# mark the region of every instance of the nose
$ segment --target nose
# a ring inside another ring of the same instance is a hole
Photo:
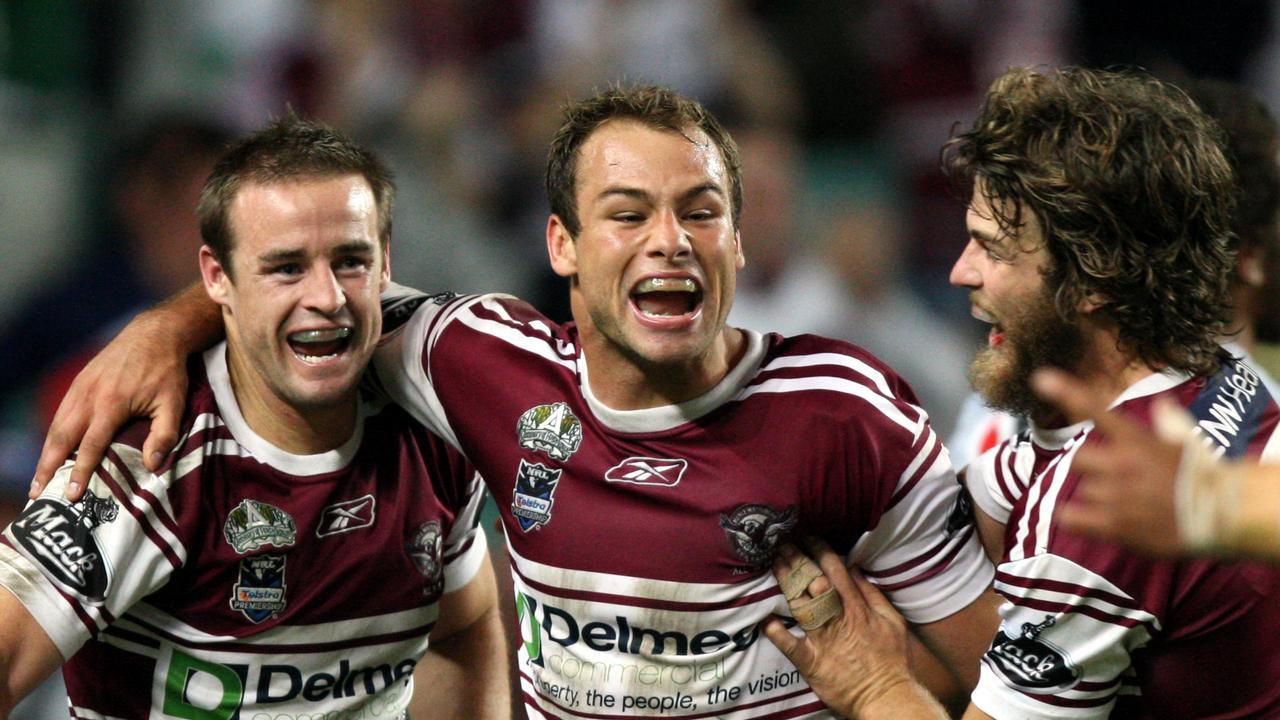
[[[978,288],[981,284],[981,274],[975,263],[977,257],[976,253],[982,253],[981,249],[975,241],[969,240],[965,246],[950,272],[949,281],[953,286],[972,288]]]
[[[332,269],[326,263],[312,271],[306,280],[303,302],[306,308],[325,315],[333,315],[346,305],[345,293]]]
[[[656,217],[654,227],[647,240],[647,254],[656,257],[664,257],[671,260],[687,257],[692,251],[690,234],[683,228],[677,215],[673,212],[660,212]]]

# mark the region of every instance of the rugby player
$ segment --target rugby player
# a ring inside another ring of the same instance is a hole
[[[141,461],[146,422],[135,423],[118,432],[74,503],[62,497],[73,466],[60,467],[47,491],[29,504],[0,541],[0,714],[63,662],[72,716],[101,718],[404,717],[412,696],[418,717],[497,718],[507,714],[509,691],[494,579],[477,517],[483,494],[480,479],[460,455],[396,407],[364,400],[356,390],[382,330],[379,294],[389,282],[389,245],[394,189],[389,171],[375,157],[326,127],[287,117],[238,142],[219,160],[204,189],[198,213],[204,245],[198,252],[204,287],[227,339],[188,361],[190,381],[176,449],[156,468]]]
[[[983,659],[981,676],[965,718],[1280,717],[1280,644],[1272,639],[1280,618],[1280,567],[1207,559],[1172,560],[1149,557],[1074,532],[1058,523],[1057,508],[1071,502],[1086,478],[1075,462],[1077,454],[1106,441],[1105,430],[1074,414],[1064,415],[1032,392],[1031,373],[1045,366],[1067,369],[1103,396],[1119,414],[1147,427],[1159,401],[1185,408],[1213,452],[1232,459],[1277,452],[1280,410],[1257,374],[1216,344],[1229,322],[1234,180],[1216,125],[1179,90],[1144,75],[1074,69],[1042,71],[1017,67],[996,80],[973,127],[950,141],[944,153],[948,174],[971,191],[966,223],[969,238],[951,274],[952,283],[969,291],[974,315],[990,323],[989,344],[973,362],[977,386],[989,404],[1030,419],[1030,428],[969,466],[967,479],[976,503],[1001,526],[1002,550],[994,587],[1005,597],[1000,628]],[[820,544],[813,547],[824,573],[797,602],[834,584],[844,602],[844,615],[798,641],[775,623],[766,630],[838,710],[855,713],[871,708],[897,718],[939,716],[910,689],[898,645],[902,628],[873,586],[849,577]],[[790,554],[777,568],[785,573],[804,557]]]

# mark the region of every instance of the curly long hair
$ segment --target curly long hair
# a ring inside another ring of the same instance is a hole
[[[1117,325],[1121,349],[1152,366],[1167,366],[1203,375],[1217,369],[1221,352],[1214,338],[1225,331],[1230,317],[1229,289],[1237,239],[1231,229],[1236,199],[1233,172],[1224,154],[1222,130],[1180,90],[1138,71],[1012,68],[993,82],[978,118],[969,131],[953,135],[942,150],[943,169],[956,190],[969,197],[979,178],[995,209],[1000,228],[1015,235],[1027,211],[1039,221],[1052,262],[1045,275],[1059,313],[1067,322],[1077,319],[1085,300],[1093,301]]]

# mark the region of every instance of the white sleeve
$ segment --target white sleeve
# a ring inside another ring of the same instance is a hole
[[[979,542],[973,525],[972,510],[965,501],[947,453],[934,433],[926,427],[927,436],[914,462],[909,465],[898,480],[895,498],[873,529],[859,539],[847,559],[849,564],[859,566],[866,577],[880,587],[909,622],[921,624],[939,620],[965,608],[990,587],[994,571]]]
[[[1035,461],[1034,450],[1030,442],[1021,443],[1014,439],[1002,443],[984,453],[968,465],[965,474],[965,485],[976,507],[1001,525],[1007,524],[1014,504],[1024,493],[1028,482],[1032,475]]]
[[[1131,653],[1144,646],[1161,626],[1157,618],[1107,579],[1068,559],[1047,553],[1001,565],[996,587],[1008,600],[1001,607],[1002,624],[990,649],[983,658],[980,679],[972,697],[974,704],[995,719],[1108,718],[1131,670]]]
[[[71,462],[63,465],[38,499],[31,502],[4,532],[0,549],[0,584],[14,593],[50,637],[65,659],[74,654],[91,636],[128,611],[139,600],[165,584],[174,570],[186,562],[186,553],[167,505],[164,483],[142,467],[141,452],[117,443],[92,477],[82,500],[69,504],[62,496],[70,476]]]
[[[480,473],[473,473],[468,490],[468,499],[466,505],[456,516],[452,527],[445,539],[442,553],[446,592],[451,592],[469,583],[475,576],[482,563],[487,560],[487,537],[481,522],[481,513],[486,495],[484,485]]]

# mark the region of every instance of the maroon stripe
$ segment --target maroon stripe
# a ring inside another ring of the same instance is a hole
[[[154,638],[145,635],[121,628],[115,624],[106,628],[103,632],[103,634],[121,638],[133,643],[157,649],[160,645],[159,641]]]
[[[577,354],[560,352],[560,344],[555,342],[556,336],[551,331],[551,327],[545,319],[539,317],[523,319],[516,317],[517,313],[511,313],[511,308],[504,305],[512,319],[507,319],[484,307],[480,301],[471,305],[467,310],[477,318],[498,323],[518,332],[525,337],[545,343],[561,360],[574,361]],[[531,325],[529,321],[536,319],[547,331],[543,332]],[[493,337],[486,332],[479,333]]]
[[[1035,475],[1041,479],[1043,490],[1033,506],[1025,509],[1023,515],[1027,520],[1028,533],[1022,544],[1022,551],[1025,557],[1035,556],[1037,529],[1040,507],[1045,500],[1050,495],[1049,488],[1057,466],[1065,455],[1065,445],[1064,451],[1054,457],[1042,471]],[[1027,483],[1028,489],[1035,481],[1035,477]]]
[[[776,586],[758,592],[721,602],[697,602],[657,600],[592,591],[575,590],[548,585],[531,579],[521,572],[513,561],[511,568],[526,584],[542,592],[559,598],[616,604],[649,609],[660,609],[680,611],[708,611],[745,606],[780,594]]]
[[[932,467],[942,450],[943,444],[935,439],[932,450],[922,464],[907,482],[891,496],[890,500],[884,511],[887,512],[894,507],[911,492]],[[923,432],[923,436],[926,441],[933,436],[933,432]],[[912,457],[919,456],[913,453]]]
[[[133,495],[143,498],[154,512],[156,518],[176,537],[181,537],[178,525],[173,517],[167,512],[159,498],[152,492],[140,486],[131,470],[119,455],[113,449],[108,449],[107,455],[116,465]]]
[[[1077,613],[1113,625],[1132,628],[1141,625],[1153,637],[1156,633],[1151,623],[1109,613],[1088,605],[1074,605],[1028,598],[1004,595],[1016,605],[1053,613]]]
[[[1072,689],[1080,691],[1096,691],[1119,686],[1122,678],[1118,677],[1110,682],[1094,682],[1082,681],[1076,684]]]
[[[807,686],[796,691],[775,697],[763,699],[750,703],[718,708],[717,710],[691,714],[683,714],[676,717],[693,720],[720,716],[727,712],[739,712],[764,705],[775,703],[813,693]],[[553,699],[540,695],[533,697],[526,691],[521,690],[527,704],[535,705],[541,712],[545,712],[543,703],[536,700],[545,700],[557,710],[574,716],[596,720],[617,720],[623,718],[646,717],[634,714],[625,715],[581,712],[564,707]],[[756,716],[753,720],[781,720],[785,718],[791,718],[825,709],[825,703],[818,701],[794,708],[790,708],[765,715]],[[522,669],[519,676],[537,688],[537,683]]]
[[[1041,589],[1067,593],[1078,596],[1100,599],[1129,609],[1138,610],[1143,610],[1133,599],[1118,595],[1102,590],[1063,581],[1044,578],[1026,578],[1009,574],[998,570],[996,574],[996,579],[1010,585],[1030,589]]]
[[[326,643],[310,643],[296,644],[274,643],[268,646],[245,643],[215,642],[202,643],[190,641],[167,632],[130,614],[127,619],[145,628],[149,631],[162,638],[186,648],[244,652],[254,654],[265,654],[289,652],[312,653],[379,645],[395,642],[427,634],[434,626],[435,622],[401,631]]]
[[[474,543],[476,535],[469,535],[459,548],[450,552],[442,554],[442,560],[446,564],[454,560],[467,552]]]
[[[128,495],[117,483],[103,467],[99,466],[95,471],[98,478],[104,482],[116,497],[120,499],[120,503],[134,518],[138,523],[146,537],[156,546],[175,569],[181,567],[182,563],[167,541],[160,537],[145,514],[130,502]],[[118,466],[122,466],[118,456],[110,457]],[[127,477],[128,472],[122,469],[122,473]],[[107,455],[114,456],[113,452],[109,450]]]
[[[952,542],[953,538],[944,536],[937,543],[913,558],[892,567],[881,570],[862,570],[864,577],[873,578],[887,577],[904,572],[927,562],[939,553],[944,551],[948,544]],[[970,531],[972,530],[972,524],[969,525]]]
[[[949,568],[956,556],[965,545],[975,529],[971,524],[964,534],[945,557],[923,573],[896,583],[876,584],[879,588],[885,591],[891,591],[917,584],[930,578]]]
[[[1020,495],[1014,489],[1020,487],[1024,493],[1026,488],[1022,488],[1016,473],[1016,463],[1017,451],[1015,443],[1008,443],[1003,446],[1002,450],[993,461],[996,476],[1005,497],[1011,504],[1016,502]]]

